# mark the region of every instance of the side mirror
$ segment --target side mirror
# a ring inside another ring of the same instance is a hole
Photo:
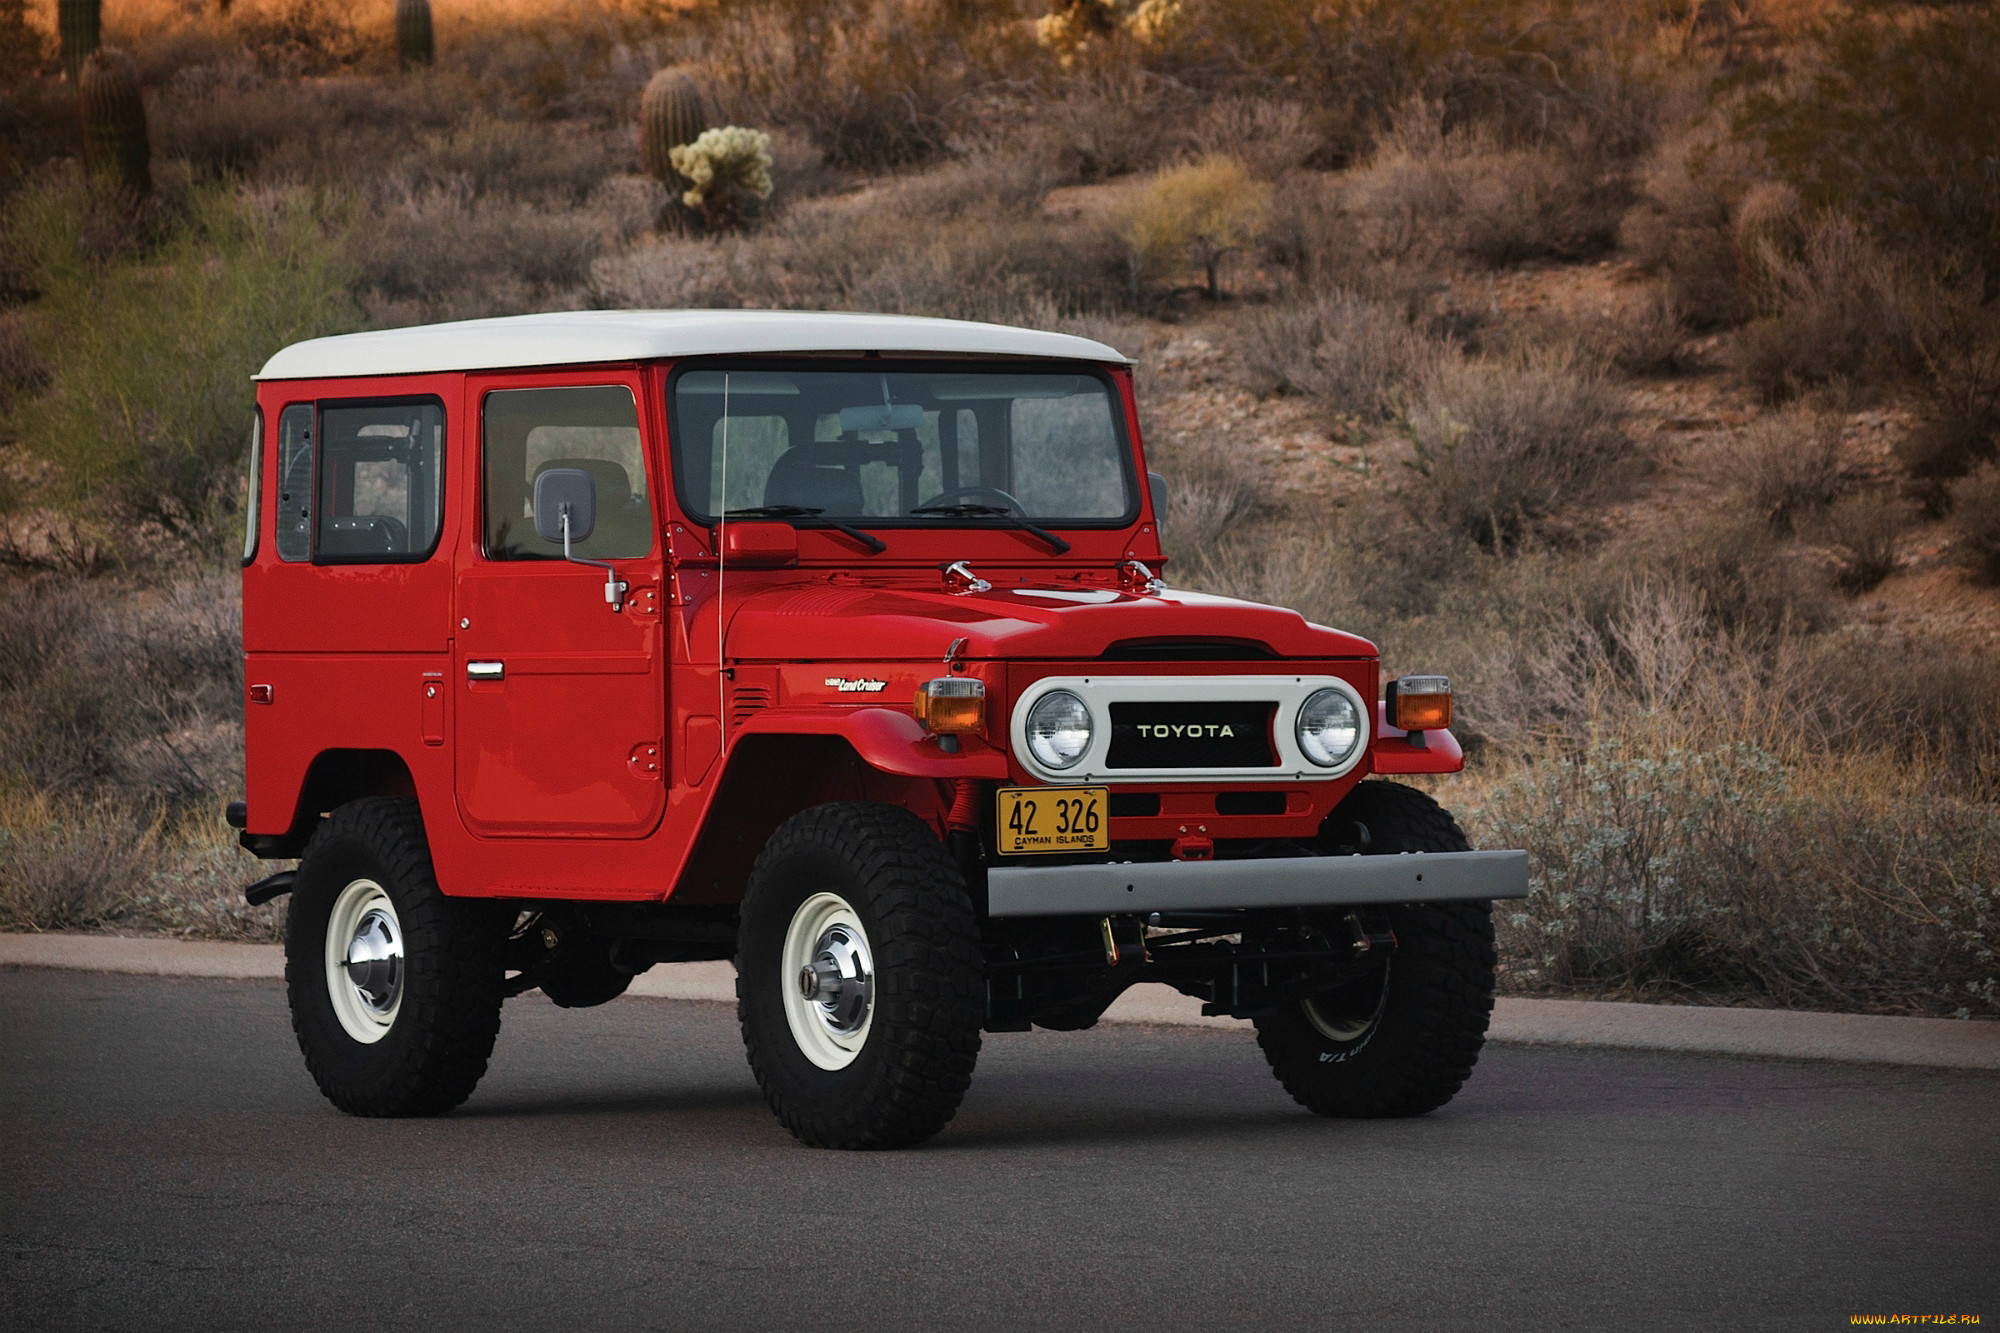
[[[730,521],[724,530],[722,557],[726,565],[747,568],[784,568],[796,564],[798,559],[797,531],[791,523],[777,521]]]
[[[1167,481],[1161,473],[1149,471],[1147,475],[1148,489],[1155,517],[1157,523],[1164,525],[1169,499]]]
[[[573,468],[551,468],[539,473],[534,482],[533,512],[536,531],[541,540],[563,545],[566,558],[570,543],[587,540],[594,530],[595,483],[587,472]]]
[[[594,530],[595,482],[586,471],[573,468],[549,468],[536,477],[533,495],[533,509],[536,532],[543,540],[561,544],[565,561],[606,569],[605,600],[615,614],[621,611],[628,584],[617,577],[614,567],[608,562],[572,555],[571,544],[588,539]]]

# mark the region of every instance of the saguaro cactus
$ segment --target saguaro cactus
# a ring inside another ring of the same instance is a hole
[[[73,84],[79,81],[84,61],[101,46],[101,0],[58,0],[58,24],[62,62],[65,72]]]
[[[670,155],[673,148],[693,143],[703,133],[706,113],[698,87],[686,70],[668,67],[657,72],[647,84],[642,97],[640,112],[640,144],[642,165],[649,174],[669,185],[675,184],[676,173]]]
[[[78,82],[86,168],[94,175],[112,178],[141,195],[150,191],[150,152],[144,105],[137,70],[129,55],[116,48],[100,48],[84,60]]]
[[[434,31],[429,0],[395,0],[394,19],[399,62],[404,69],[431,65],[434,55]]]

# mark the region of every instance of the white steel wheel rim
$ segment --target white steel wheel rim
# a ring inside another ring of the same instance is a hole
[[[785,935],[777,978],[788,1026],[801,1053],[818,1068],[829,1071],[844,1069],[860,1056],[872,1027],[875,978],[870,945],[857,914],[847,901],[835,894],[822,892],[809,896],[794,913]]]
[[[1364,1017],[1342,1017],[1322,1012],[1317,997],[1301,1001],[1301,1007],[1308,1020],[1321,1035],[1330,1041],[1343,1044],[1353,1043],[1370,1035],[1379,1022],[1386,1005],[1389,965],[1385,963],[1380,979],[1380,985],[1374,1009]]]
[[[337,896],[328,920],[325,941],[325,976],[334,1014],[347,1035],[363,1045],[379,1042],[391,1031],[400,1008],[404,976],[403,936],[394,904],[380,883],[364,878],[351,881]]]

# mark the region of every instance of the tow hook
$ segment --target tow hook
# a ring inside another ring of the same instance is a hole
[[[1171,858],[1176,861],[1208,861],[1214,859],[1214,841],[1206,832],[1205,826],[1201,826],[1193,833],[1189,833],[1186,826],[1182,826],[1180,834],[1171,845]]]

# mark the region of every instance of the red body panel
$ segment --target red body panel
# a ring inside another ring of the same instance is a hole
[[[249,833],[297,836],[311,825],[314,777],[336,756],[365,751],[371,790],[407,790],[419,797],[440,885],[454,895],[616,899],[727,898],[746,867],[741,846],[782,790],[797,799],[889,798],[942,827],[958,780],[1033,782],[1008,750],[1006,719],[1019,691],[1046,674],[1334,674],[1371,699],[1379,687],[1375,646],[1282,609],[1181,591],[1131,592],[1121,562],[1162,563],[1150,496],[1129,528],[1064,531],[1073,549],[1057,558],[1029,534],[996,528],[883,529],[874,556],[837,531],[800,527],[794,568],[744,570],[716,560],[712,534],[682,514],[667,471],[665,365],[261,383],[263,419],[274,423],[287,404],[423,393],[447,404],[443,532],[434,555],[420,564],[284,564],[275,551],[276,467],[265,468],[259,553],[244,569],[246,678],[256,698],[247,708]],[[659,538],[647,558],[614,561],[630,600],[615,614],[603,598],[604,571],[550,561],[508,563],[485,557],[480,514],[480,399],[490,389],[612,384],[635,391]],[[1116,790],[1159,793],[1159,815],[1112,818],[1113,839],[1306,837],[1366,772],[1455,772],[1463,760],[1449,733],[1427,733],[1423,748],[1380,726],[1369,759],[1337,781],[1228,783],[1228,791],[1283,790],[1283,814],[1218,816],[1213,786],[1133,783]],[[949,752],[911,718],[911,697],[960,639],[953,668],[987,682],[988,729]],[[1266,655],[1266,661],[1104,661],[1115,643],[1188,639],[1236,641]],[[994,586],[969,596],[949,589],[940,567],[962,559]],[[1114,369],[1135,448],[1139,438],[1129,370]],[[504,675],[474,680],[472,664],[503,663]]]

